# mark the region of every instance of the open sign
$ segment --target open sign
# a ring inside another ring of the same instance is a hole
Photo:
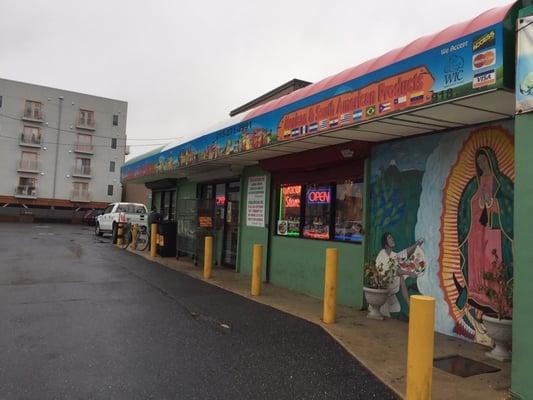
[[[331,199],[331,193],[329,188],[325,188],[323,189],[309,189],[307,192],[307,200],[308,204],[329,204]]]

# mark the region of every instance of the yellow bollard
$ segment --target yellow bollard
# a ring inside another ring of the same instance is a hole
[[[117,233],[117,241],[116,245],[120,247],[123,243],[123,227],[122,223],[119,222],[118,224]]]
[[[259,296],[261,291],[262,266],[262,262],[263,246],[259,244],[254,244],[253,249],[252,277],[251,294],[253,296]]]
[[[137,245],[137,239],[139,230],[139,226],[137,224],[133,224],[131,229],[132,235],[132,240],[130,245],[130,249],[135,250]]]
[[[151,223],[151,235],[150,239],[151,243],[150,244],[150,256],[152,257],[156,257],[157,251],[157,241],[156,243],[157,237],[157,224],[153,223],[152,225]]]
[[[323,310],[323,322],[329,324],[334,323],[336,318],[336,290],[337,270],[338,250],[335,248],[326,248],[325,276]]]
[[[204,266],[203,275],[204,279],[210,279],[212,275],[213,250],[213,237],[211,236],[206,236],[205,238],[204,253]]]
[[[410,314],[408,340],[407,371],[406,388],[406,400],[430,400],[432,389],[432,377],[434,345],[435,299],[429,296],[414,295],[410,297]]]

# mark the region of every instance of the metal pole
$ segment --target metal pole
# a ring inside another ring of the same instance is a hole
[[[57,173],[58,165],[59,147],[61,128],[62,109],[63,101],[63,96],[60,96],[59,98],[58,96],[59,102],[58,120],[57,124],[56,147],[55,160],[54,171],[53,184],[53,188],[52,199],[56,199],[56,189]]]
[[[329,324],[334,323],[336,318],[336,292],[337,274],[338,252],[337,248],[327,248],[326,251],[325,274],[323,308],[323,322]]]
[[[435,310],[435,299],[429,296],[414,295],[410,297],[410,313],[408,337],[407,371],[406,386],[406,400],[430,400],[432,391],[433,353],[434,355],[434,332]]]
[[[204,251],[204,266],[203,275],[204,279],[210,279],[212,275],[213,253],[213,237],[211,236],[206,236],[205,238]]]
[[[263,246],[260,244],[253,244],[253,258],[252,271],[252,275],[251,296],[259,296],[261,292],[261,287],[262,265],[262,260]]]

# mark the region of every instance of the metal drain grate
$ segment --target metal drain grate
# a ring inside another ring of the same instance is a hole
[[[490,365],[467,358],[457,355],[434,359],[434,366],[447,372],[462,377],[468,377],[481,374],[497,372],[501,370]]]

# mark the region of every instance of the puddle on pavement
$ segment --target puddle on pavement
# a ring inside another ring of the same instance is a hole
[[[481,374],[497,372],[501,370],[490,365],[457,355],[434,359],[434,366],[454,375],[462,377],[468,377]]]

